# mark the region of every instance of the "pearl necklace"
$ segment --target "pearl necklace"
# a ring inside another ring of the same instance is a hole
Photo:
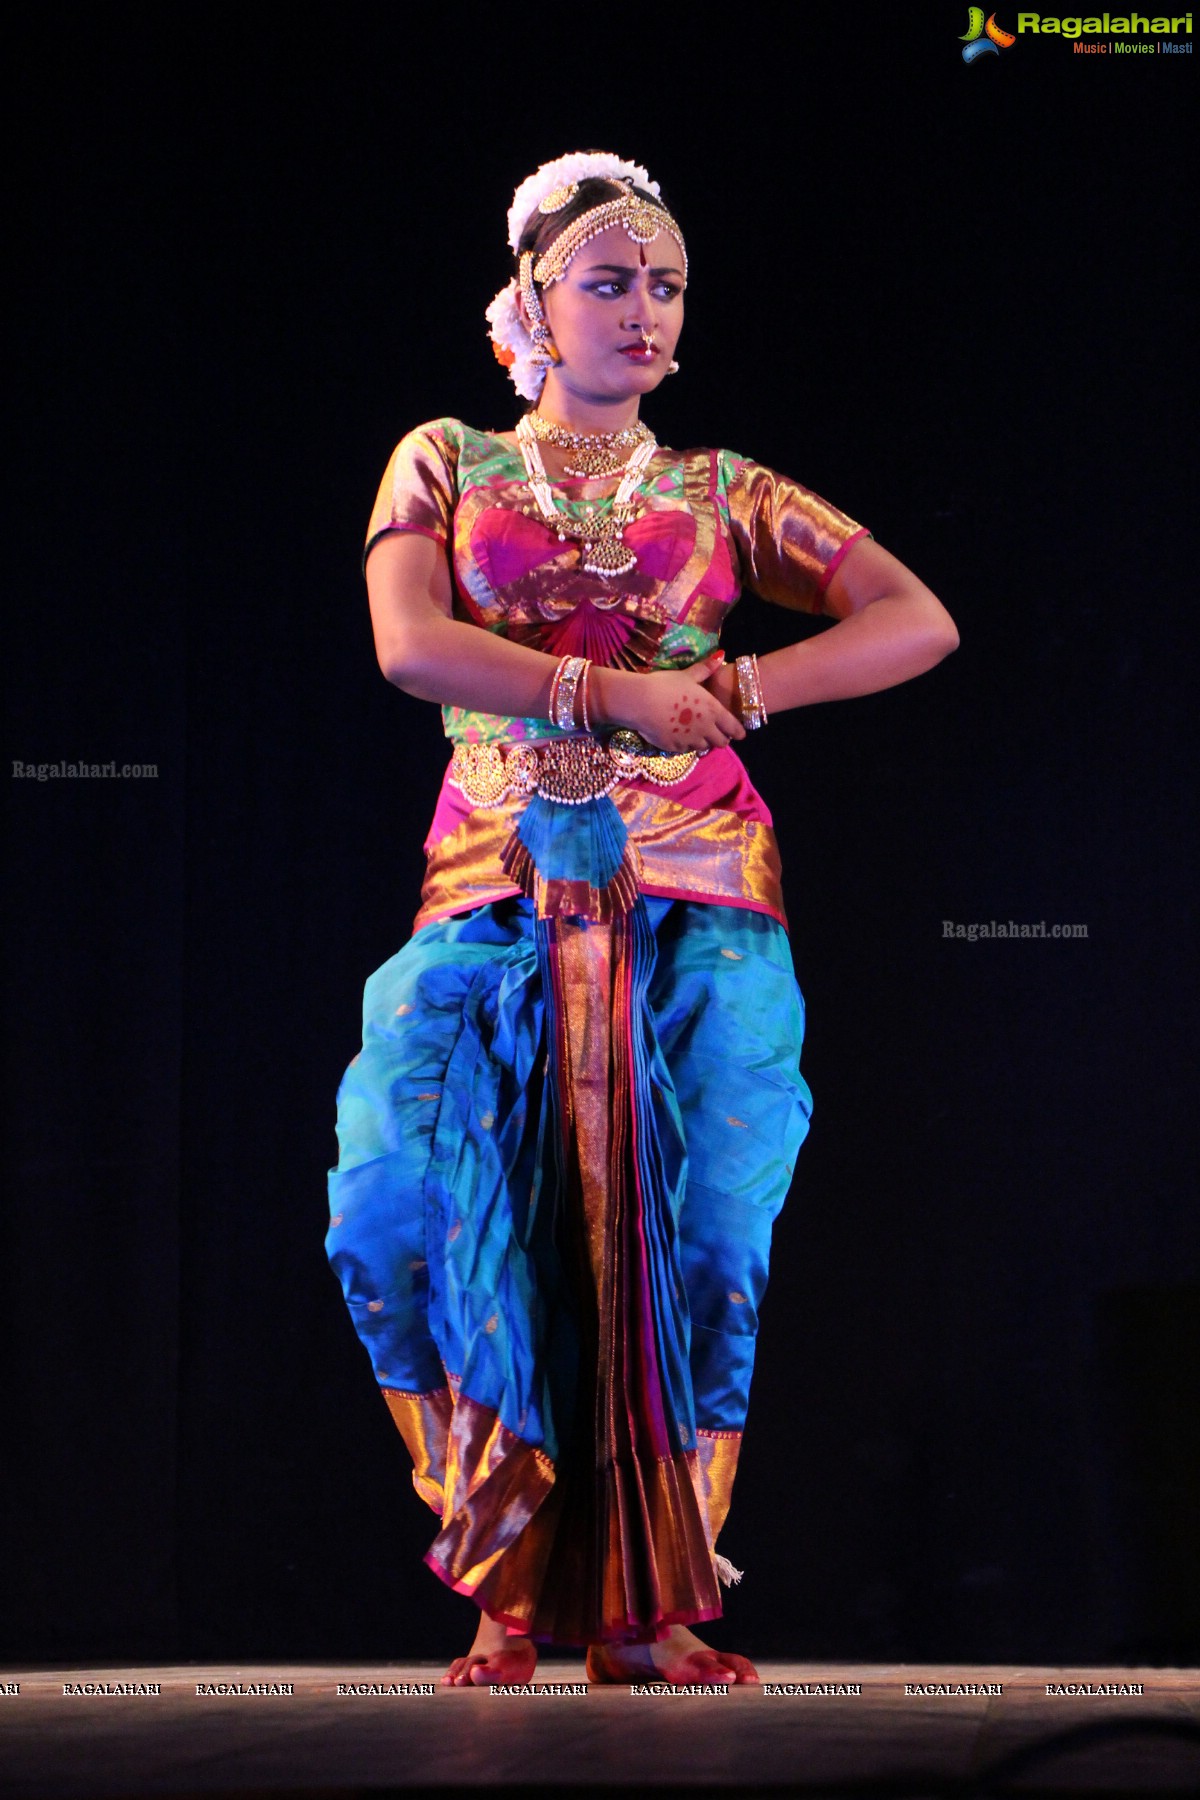
[[[648,427],[642,422],[612,433],[577,433],[546,418],[536,411],[526,415],[537,439],[575,453],[573,463],[567,463],[566,475],[594,478],[605,478],[622,472],[627,465],[627,453],[653,436]]]
[[[534,427],[530,423],[530,415],[523,415],[515,430],[525,465],[528,483],[541,514],[556,531],[560,541],[580,540],[583,570],[606,579],[633,572],[637,558],[623,541],[623,530],[639,512],[633,498],[658,444],[651,433],[634,450],[624,468],[622,480],[611,502],[596,503],[610,509],[598,517],[594,507],[589,506],[585,518],[577,521],[565,514],[556,502],[550,486]]]

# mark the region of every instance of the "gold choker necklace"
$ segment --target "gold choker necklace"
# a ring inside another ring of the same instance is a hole
[[[627,461],[617,466],[622,470],[622,480],[612,500],[602,500],[586,505],[582,520],[564,513],[555,501],[541,455],[533,414],[523,415],[515,430],[525,465],[528,485],[544,519],[555,530],[561,542],[571,538],[579,542],[583,569],[606,579],[633,572],[637,558],[624,542],[623,530],[637,515],[639,507],[635,497],[658,444],[647,428]]]
[[[607,478],[623,472],[627,466],[630,452],[654,436],[642,421],[613,433],[584,433],[571,431],[534,411],[526,415],[533,433],[538,440],[572,452],[572,459],[564,471],[567,475],[598,479]]]

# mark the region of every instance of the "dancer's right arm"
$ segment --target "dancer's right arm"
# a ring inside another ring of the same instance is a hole
[[[477,711],[516,717],[548,718],[551,681],[560,658],[511,642],[481,626],[453,619],[450,572],[443,543],[418,532],[391,532],[374,545],[367,559],[366,576],[378,662],[388,680],[415,697]],[[702,748],[745,737],[742,723],[700,684],[723,660],[719,650],[686,670],[639,673],[593,666],[589,680],[589,711],[593,725],[629,725],[661,749]]]

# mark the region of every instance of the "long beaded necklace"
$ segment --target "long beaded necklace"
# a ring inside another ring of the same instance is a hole
[[[627,465],[628,453],[653,435],[642,421],[613,433],[576,433],[534,411],[526,415],[537,439],[571,452],[573,460],[565,468],[566,475],[600,479],[621,473]]]
[[[525,465],[528,483],[540,511],[562,541],[573,539],[580,541],[583,570],[607,578],[630,573],[636,566],[636,557],[624,542],[622,533],[639,511],[633,499],[658,443],[651,433],[633,449],[614,497],[587,507],[584,519],[574,520],[559,507],[552,492],[535,432],[527,414],[523,416],[515,429]]]

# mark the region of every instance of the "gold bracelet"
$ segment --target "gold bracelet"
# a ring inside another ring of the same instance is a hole
[[[587,666],[587,659],[577,656],[566,656],[560,662],[557,682],[552,692],[552,722],[564,731],[574,731],[576,727],[574,713],[576,693]]]
[[[556,720],[557,699],[560,682],[564,671],[570,659],[568,655],[563,655],[558,661],[551,682],[547,715],[552,722]]]
[[[762,700],[761,685],[758,673],[756,656],[750,654],[736,658],[735,671],[738,683],[739,707],[742,721],[748,731],[759,729],[766,721],[766,713]]]
[[[761,724],[765,725],[768,721],[768,714],[765,705],[757,656],[755,653],[751,653],[750,658],[753,670],[755,698],[758,710],[761,716]]]

